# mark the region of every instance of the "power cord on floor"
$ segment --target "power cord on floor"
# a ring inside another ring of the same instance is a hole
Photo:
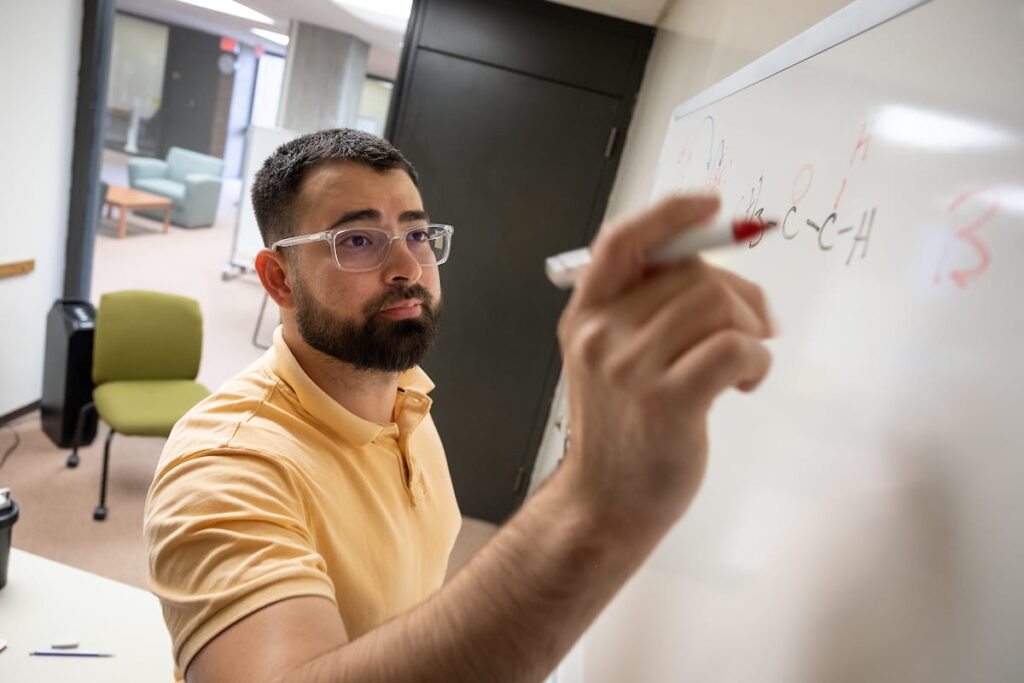
[[[7,427],[13,434],[15,439],[13,444],[9,446],[2,456],[0,456],[0,469],[2,469],[8,458],[17,448],[20,444],[20,436],[16,430],[8,423],[3,423],[3,426]]]

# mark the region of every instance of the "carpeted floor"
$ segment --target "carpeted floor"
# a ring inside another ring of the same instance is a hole
[[[144,588],[146,571],[141,524],[145,496],[163,443],[163,439],[117,436],[112,443],[107,503],[109,514],[104,523],[92,520],[92,512],[98,501],[103,444],[108,429],[102,427],[93,444],[80,450],[80,465],[73,470],[65,466],[69,450],[57,448],[42,432],[37,413],[18,420],[14,425],[22,441],[0,472],[0,479],[10,488],[21,509],[19,521],[13,526],[12,543],[14,547],[120,581]],[[12,441],[11,431],[0,430],[0,450]]]
[[[10,423],[22,442],[0,471],[0,486],[10,487],[22,513],[12,532],[14,547],[145,589],[145,558],[141,533],[141,521],[145,497],[164,440],[117,435],[112,445],[106,522],[94,522],[91,512],[98,502],[100,470],[107,428],[102,426],[93,444],[80,450],[81,462],[76,470],[65,467],[68,450],[56,448],[42,432],[37,412]],[[169,234],[161,234],[161,223],[130,214],[126,239],[116,238],[116,219],[104,218],[96,239],[91,301],[96,304],[104,292],[138,288],[177,293],[198,299],[204,318],[203,355],[198,380],[213,390],[264,352],[251,343],[264,290],[252,273],[224,281],[220,276],[231,254],[240,181],[225,181],[216,223],[210,228],[189,230],[171,226]],[[460,567],[497,531],[495,525],[465,517],[463,528],[452,555],[449,576]],[[103,180],[126,185],[126,155],[104,151]],[[257,337],[266,344],[278,317],[270,305]],[[0,429],[0,455],[14,440],[12,429]]]

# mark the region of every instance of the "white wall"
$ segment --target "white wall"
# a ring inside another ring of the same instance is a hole
[[[0,109],[0,242],[0,263],[35,259],[35,270],[29,274],[0,280],[0,416],[40,399],[41,393],[46,312],[62,291],[77,76],[79,58],[82,6],[81,0],[48,0],[44,2],[0,2],[0,24],[5,30],[0,46],[0,90],[4,101]]]

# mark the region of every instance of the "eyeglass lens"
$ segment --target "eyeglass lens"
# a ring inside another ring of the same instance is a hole
[[[379,229],[367,228],[345,230],[335,235],[335,252],[339,266],[343,269],[361,270],[376,268],[384,262],[392,238],[391,234]],[[425,226],[407,232],[405,236],[405,245],[420,265],[431,266],[443,263],[449,250],[450,234],[440,226]]]

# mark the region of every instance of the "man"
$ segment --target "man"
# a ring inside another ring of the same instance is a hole
[[[681,230],[707,221],[718,210],[715,198],[673,198],[632,219],[605,227],[592,246],[594,261],[579,283],[559,325],[570,403],[571,445],[561,467],[461,572],[441,585],[460,519],[426,394],[433,386],[416,365],[431,343],[442,300],[439,274],[451,237],[446,226],[432,226],[422,204],[413,167],[387,142],[355,131],[331,129],[284,144],[266,161],[253,186],[253,204],[266,245],[255,261],[262,284],[281,309],[282,323],[268,354],[179,421],[166,446],[148,499],[146,521],[152,586],[163,603],[178,666],[191,683],[246,681],[538,681],[544,678],[688,506],[701,481],[707,450],[704,420],[713,398],[730,386],[751,391],[767,373],[770,356],[760,341],[772,333],[763,298],[755,285],[694,259],[652,271],[643,257]]]

